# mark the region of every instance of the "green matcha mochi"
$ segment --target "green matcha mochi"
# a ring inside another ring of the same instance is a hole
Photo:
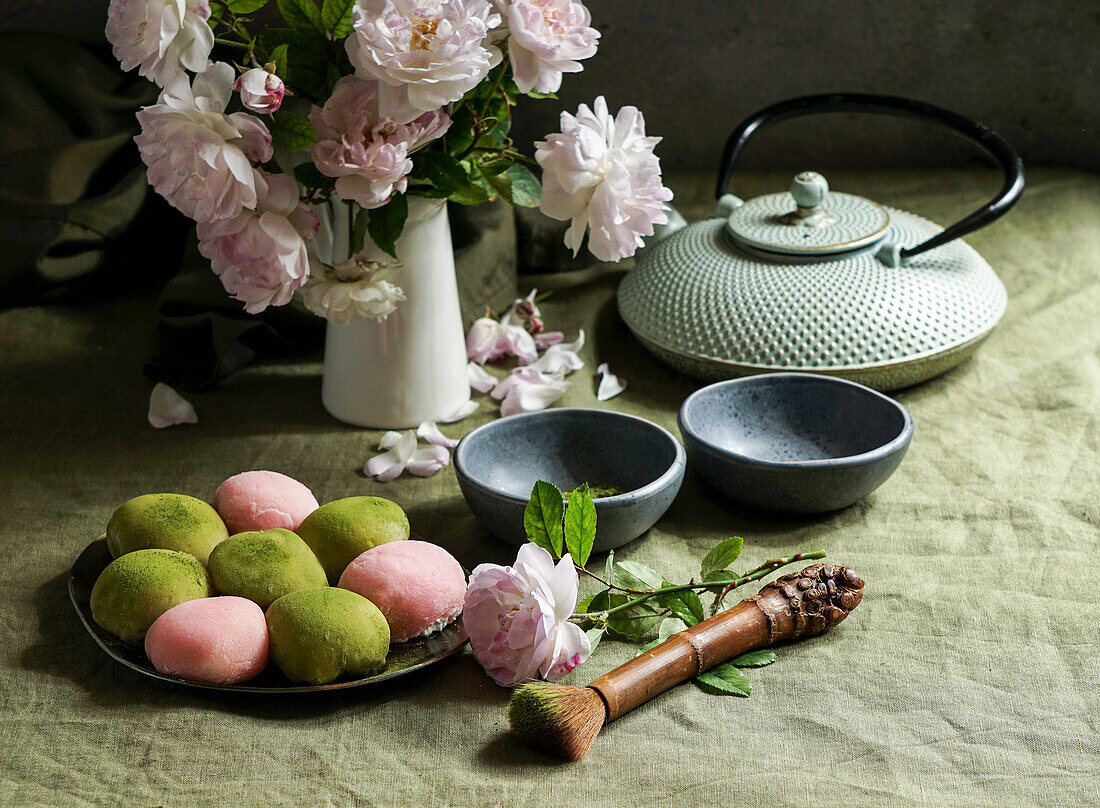
[[[243,532],[230,537],[217,545],[211,553],[207,564],[216,591],[223,595],[233,595],[250,599],[265,609],[282,596],[297,591],[325,587],[328,583],[324,569],[306,543],[295,533],[286,529],[277,528],[264,531]]]
[[[117,558],[133,551],[147,549],[167,549],[191,554],[205,564],[213,548],[229,535],[225,524],[211,505],[196,498],[180,494],[162,493],[139,496],[128,501],[117,509],[109,521],[106,532],[108,547],[113,557]]]
[[[146,549],[127,553],[116,559],[104,569],[94,585],[89,599],[93,618],[102,628],[128,642],[139,642],[157,618],[169,609],[183,602],[211,596],[213,592],[207,570],[193,555],[166,549]]]
[[[404,512],[396,503],[383,498],[368,496],[361,496],[335,500],[321,506],[311,513],[300,525],[297,532],[321,562],[331,584],[335,585],[348,564],[362,553],[380,544],[409,538],[410,530],[408,519]]]
[[[365,676],[383,666],[389,649],[390,633],[386,619],[380,610],[366,598],[348,590],[331,587],[289,593],[275,601],[266,612],[270,643],[270,657],[290,680],[315,685],[328,684],[342,675]]]

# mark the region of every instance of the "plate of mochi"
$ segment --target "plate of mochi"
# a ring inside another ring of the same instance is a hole
[[[135,671],[159,680],[201,688],[261,693],[326,691],[377,683],[419,670],[459,651],[469,641],[460,619],[467,575],[457,560],[439,545],[410,538],[408,518],[396,503],[380,497],[354,496],[319,504],[306,485],[273,471],[247,471],[229,478],[218,487],[211,502],[178,493],[143,494],[115,509],[104,534],[86,547],[73,565],[68,583],[69,595],[85,628],[107,655]]]

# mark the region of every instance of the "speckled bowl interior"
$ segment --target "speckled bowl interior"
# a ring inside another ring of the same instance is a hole
[[[536,480],[547,480],[567,492],[584,483],[616,489],[622,493],[595,499],[598,520],[595,550],[607,550],[634,539],[650,528],[669,507],[680,487],[686,464],[685,450],[670,432],[644,419],[610,410],[562,408],[506,417],[470,431],[455,450],[454,465],[460,488],[474,514],[493,534],[516,544],[526,541],[522,514]]]
[[[762,374],[713,384],[689,396],[680,409],[679,422],[690,464],[711,487],[726,496],[757,507],[808,513],[826,512],[851,505],[881,485],[898,468],[913,435],[913,419],[902,405],[887,396],[856,383],[826,376],[796,373]]]
[[[616,488],[625,493],[644,487],[661,477],[672,465],[677,455],[675,442],[666,431],[644,420],[606,411],[559,409],[501,419],[476,431],[463,443],[461,463],[467,474],[481,484],[502,493],[527,500],[535,482],[540,479],[552,482],[565,492],[585,483]]]
[[[683,415],[684,426],[707,444],[745,457],[772,463],[798,462],[856,457],[888,445],[904,433],[907,422],[904,410],[893,401],[866,388],[825,377],[800,374],[764,375],[708,387],[691,397]]]

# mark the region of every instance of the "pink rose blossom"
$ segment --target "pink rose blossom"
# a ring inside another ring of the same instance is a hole
[[[299,202],[297,183],[287,175],[273,175],[257,170],[258,203],[255,211],[244,210],[234,218],[198,224],[199,252],[211,261],[213,270],[220,278],[227,292],[245,304],[245,310],[253,314],[261,312],[269,306],[285,305],[308,278],[309,264],[304,240],[315,236],[319,225],[317,217]]]
[[[501,19],[487,0],[357,0],[352,17],[353,32],[344,44],[357,76],[380,82],[380,112],[400,124],[458,100],[481,81],[503,59],[500,50],[490,42],[490,31],[500,25]]]
[[[667,224],[667,203],[673,194],[662,185],[659,161],[653,151],[660,138],[645,136],[644,119],[636,107],[623,107],[613,119],[603,97],[598,97],[591,110],[582,104],[576,116],[563,112],[561,116],[562,133],[548,135],[545,142],[536,143],[536,158],[543,169],[543,192],[540,209],[553,219],[572,221],[565,235],[565,243],[577,254],[587,229],[589,250],[601,261],[616,261],[632,255],[643,242],[643,236],[653,235],[653,224]]]
[[[261,68],[253,68],[243,73],[235,82],[234,88],[240,93],[242,104],[248,109],[261,114],[271,114],[279,109],[283,101],[285,93],[285,86],[283,81],[276,75]]]
[[[563,72],[576,73],[583,69],[577,60],[591,58],[596,52],[600,33],[590,26],[591,18],[588,9],[578,0],[513,0],[507,10],[509,37],[508,48],[516,85],[523,92],[555,93],[560,88]]]
[[[126,72],[137,67],[140,75],[163,87],[185,69],[197,73],[205,68],[214,43],[213,33],[207,22],[211,13],[208,0],[111,0],[107,12],[106,37],[113,47],[113,52]]]
[[[450,124],[450,118],[440,110],[425,113],[407,123],[399,125],[381,115],[378,108],[379,83],[347,76],[337,81],[332,94],[323,107],[313,107],[309,117],[320,139],[310,149],[310,156],[320,172],[336,179],[336,191],[345,199],[351,199],[366,208],[376,208],[385,204],[394,193],[403,193],[407,186],[406,176],[414,165],[408,155],[445,133]]]
[[[568,620],[577,604],[578,575],[568,554],[555,566],[549,552],[528,542],[521,547],[512,566],[482,564],[475,568],[470,577],[464,603],[463,622],[475,657],[489,676],[502,686],[513,686],[534,680],[540,675],[550,681],[560,678],[587,660],[591,652],[590,642],[584,632]]]
[[[142,130],[134,139],[148,168],[148,180],[156,192],[187,216],[200,223],[235,218],[243,209],[255,209],[257,202],[255,172],[249,160],[268,161],[273,155],[270,133],[255,116],[245,113],[223,114],[232,93],[233,69],[229,64],[217,63],[211,65],[190,84],[185,73],[179,73],[163,90],[156,105],[145,107],[136,114]]]

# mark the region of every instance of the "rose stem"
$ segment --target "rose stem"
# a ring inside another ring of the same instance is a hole
[[[768,560],[755,569],[728,582],[725,592],[749,582],[760,579],[783,566],[803,560],[820,559],[826,556],[822,549]],[[571,617],[591,620],[595,618],[605,620],[611,615],[630,608],[639,603],[658,596],[692,589],[709,588],[720,582],[693,583],[663,588],[651,591],[620,605],[600,612],[575,614]]]

